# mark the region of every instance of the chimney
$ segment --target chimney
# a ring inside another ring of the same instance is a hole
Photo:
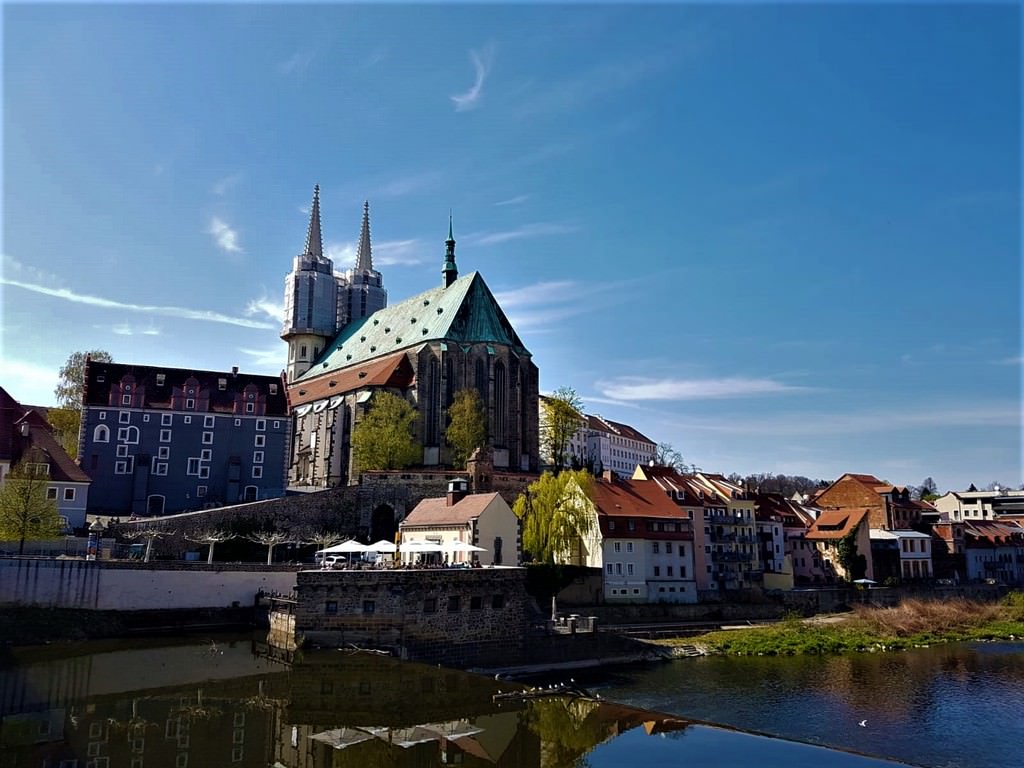
[[[467,495],[468,481],[464,479],[457,479],[449,481],[446,499],[446,506],[453,506],[463,499]]]
[[[613,471],[609,469],[605,469],[601,474],[602,479],[609,483],[613,483],[615,478]]]
[[[233,376],[237,376],[238,372],[238,366],[232,366],[232,367],[231,371]]]

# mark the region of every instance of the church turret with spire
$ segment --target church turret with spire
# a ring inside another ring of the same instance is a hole
[[[285,316],[281,336],[288,344],[287,380],[293,381],[305,373],[348,322],[365,317],[387,305],[387,291],[383,288],[381,274],[373,268],[369,224],[369,203],[365,203],[355,267],[343,272],[335,272],[332,260],[323,254],[319,189],[318,184],[314,189],[304,253],[294,257],[292,270],[285,279]]]
[[[450,213],[448,238],[445,242],[446,246],[445,260],[442,270],[442,285],[446,288],[450,286],[458,277],[458,272],[455,260],[455,246],[456,242],[453,235],[453,223],[451,214]]]

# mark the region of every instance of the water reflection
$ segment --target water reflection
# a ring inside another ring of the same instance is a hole
[[[638,706],[818,744],[825,744],[923,765],[947,768],[1016,768],[1021,765],[1020,750],[1024,734],[1024,648],[1022,644],[945,645],[899,653],[862,654],[822,657],[774,657],[689,659],[644,670],[625,671],[601,689],[605,695]]]
[[[20,651],[0,664],[0,768],[215,768],[228,766],[294,768],[406,768],[447,765],[564,768],[623,764],[622,745],[628,745],[629,765],[670,750],[667,764],[747,765],[755,757],[762,766],[794,764],[786,751],[805,746],[776,743],[767,746],[749,737],[692,724],[689,720],[582,696],[540,696],[519,686],[453,670],[410,663],[368,652],[334,651],[280,653],[256,641],[220,638],[154,647],[111,647],[70,656],[47,650]],[[821,750],[813,760],[827,766],[880,764]]]

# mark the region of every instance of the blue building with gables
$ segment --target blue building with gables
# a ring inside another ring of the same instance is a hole
[[[282,496],[286,485],[290,427],[284,383],[280,377],[241,374],[236,367],[227,373],[90,361],[86,362],[79,458],[81,467],[93,480],[88,502],[88,512],[121,515],[159,515]]]

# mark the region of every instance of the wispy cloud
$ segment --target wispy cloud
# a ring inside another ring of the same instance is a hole
[[[804,387],[793,386],[767,378],[754,378],[734,377],[714,379],[682,379],[670,378],[652,379],[640,377],[622,377],[596,383],[598,390],[607,397],[617,401],[654,400],[696,400],[749,397],[807,391]]]
[[[480,246],[493,245],[523,239],[556,235],[569,234],[579,231],[579,227],[567,224],[538,222],[524,224],[514,229],[496,232],[486,233],[478,232],[465,235],[461,238],[464,243]]]
[[[401,265],[415,265],[423,263],[422,248],[418,239],[382,241],[372,243],[372,256],[374,267]],[[347,242],[335,242],[326,243],[324,251],[327,257],[332,259],[336,266],[348,267],[354,265],[357,252],[357,243],[353,241]]]
[[[210,222],[207,232],[213,236],[217,245],[223,250],[234,253],[239,253],[243,250],[239,244],[238,232],[230,227],[227,223],[218,217],[213,217]]]
[[[560,323],[566,319],[593,310],[599,306],[606,308],[615,303],[615,299],[606,300],[599,304],[593,301],[593,297],[625,284],[585,284],[569,280],[546,281],[495,293],[495,298],[506,313],[510,321],[516,329],[542,332],[552,325]]]
[[[522,204],[529,199],[529,195],[524,194],[493,203],[494,206],[506,206]]]
[[[248,316],[257,315],[264,315],[276,321],[280,322],[284,316],[284,306],[282,302],[276,302],[265,295],[257,299],[250,300],[244,313]]]
[[[294,54],[277,65],[277,70],[280,74],[287,75],[300,75],[306,72],[315,58],[316,51],[303,49],[296,52]]]
[[[201,321],[212,322],[251,328],[269,329],[276,328],[275,324],[227,315],[207,310],[196,310],[183,307],[135,304],[79,293],[66,289],[33,284],[1,277],[0,284],[8,285],[44,295],[72,302],[101,308],[144,313]]]
[[[1018,356],[1006,357],[995,362],[999,365],[1016,366],[1021,366],[1024,362],[1024,356]]]
[[[241,181],[241,174],[236,174],[229,175],[218,180],[211,186],[211,192],[218,196],[223,196]]]
[[[240,348],[239,351],[250,358],[250,365],[246,367],[257,372],[276,373],[283,368],[287,356],[286,349],[283,343],[279,342],[262,349]]]
[[[455,110],[459,112],[472,110],[477,107],[482,97],[484,83],[490,70],[493,57],[493,46],[488,45],[482,51],[470,50],[469,55],[474,67],[475,75],[474,83],[466,92],[450,96],[451,101],[455,104]]]
[[[115,325],[111,327],[96,325],[95,327],[99,329],[105,329],[116,335],[127,336],[145,335],[146,336],[157,336],[161,335],[161,330],[152,325],[142,326],[135,326],[125,323]]]

